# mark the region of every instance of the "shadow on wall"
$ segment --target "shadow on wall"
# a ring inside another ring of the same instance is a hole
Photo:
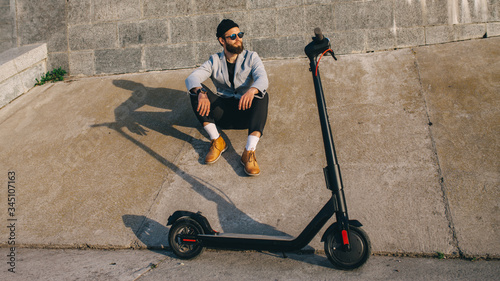
[[[192,189],[202,196],[206,200],[216,203],[218,216],[223,232],[257,234],[288,236],[287,234],[277,230],[272,226],[257,222],[239,209],[223,191],[202,179],[185,172],[173,163],[143,143],[134,138],[123,128],[127,128],[130,133],[146,136],[149,130],[153,130],[167,136],[171,136],[190,143],[200,156],[203,158],[209,147],[208,142],[198,140],[174,128],[177,126],[197,128],[201,134],[205,134],[192,112],[189,99],[185,92],[164,88],[149,88],[140,83],[126,80],[114,80],[114,85],[131,91],[131,97],[124,102],[115,109],[115,122],[105,123],[92,125],[92,127],[99,127],[104,126],[114,130],[123,137],[137,146],[188,183]],[[137,238],[149,248],[154,249],[165,248],[168,243],[168,228],[160,223],[141,215],[125,214],[122,218],[125,225],[133,231]],[[145,105],[166,110],[161,112],[145,112],[136,110]],[[238,163],[234,163],[235,170],[238,175],[244,176],[243,168]],[[194,206],[186,206],[187,209]],[[230,146],[235,154],[234,148]]]
[[[191,103],[186,92],[167,88],[153,88],[147,87],[140,83],[128,80],[114,80],[113,84],[117,87],[129,90],[131,91],[131,96],[114,110],[115,122],[100,125],[109,125],[120,128],[126,127],[131,132],[138,135],[147,135],[148,130],[153,130],[166,136],[171,136],[189,143],[198,154],[198,162],[204,165],[204,159],[209,147],[209,138],[205,131],[199,123],[192,111]],[[237,162],[232,160],[239,157],[227,136],[221,130],[221,134],[225,137],[228,148],[222,156],[231,166],[236,174],[242,177],[246,177],[243,167]],[[200,133],[206,137],[207,141],[197,140],[175,128],[177,126],[191,128],[196,128]],[[146,105],[159,109],[163,109],[163,112],[152,112],[138,111],[136,110]]]

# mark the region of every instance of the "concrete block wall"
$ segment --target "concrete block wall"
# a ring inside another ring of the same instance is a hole
[[[9,49],[16,47],[17,40],[15,14],[15,0],[0,0],[0,53]]]
[[[93,75],[194,67],[207,59],[209,55],[221,50],[214,36],[217,24],[224,18],[234,19],[246,33],[245,47],[258,52],[265,59],[295,57],[304,56],[302,48],[309,42],[314,27],[319,26],[332,41],[337,54],[358,53],[441,43],[500,35],[500,0],[263,0],[45,0],[41,1],[19,0],[0,0],[0,10],[9,3],[10,9],[15,11],[15,41],[18,46],[41,42],[47,42],[49,53],[49,69],[61,67],[69,71],[70,75]]]

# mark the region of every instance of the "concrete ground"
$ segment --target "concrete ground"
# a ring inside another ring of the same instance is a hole
[[[372,256],[362,268],[351,271],[335,270],[324,255],[291,253],[285,259],[281,253],[226,251],[206,251],[194,260],[178,260],[171,251],[124,250],[30,249],[21,248],[18,252],[20,257],[16,273],[7,272],[4,264],[0,272],[0,279],[16,281],[35,280],[46,281],[91,280],[114,281],[183,280],[349,280],[451,280],[497,280],[500,273],[500,260],[487,261],[483,260],[471,261],[459,259],[416,258],[406,257]],[[4,257],[5,249],[0,249],[0,255]]]
[[[166,220],[176,210],[202,211],[217,231],[228,232],[296,236],[329,198],[322,172],[325,161],[311,76],[306,59],[265,61],[270,83],[270,105],[267,127],[257,149],[257,159],[262,170],[260,177],[248,179],[238,161],[246,141],[246,131],[226,130],[221,133],[230,146],[217,163],[207,166],[202,161],[210,143],[192,114],[183,81],[193,69],[73,79],[68,81],[36,87],[0,110],[0,170],[4,175],[4,186],[12,185],[0,193],[4,207],[0,214],[1,221],[15,224],[15,229],[0,228],[3,246],[14,239],[17,246],[47,248],[87,248],[108,249],[168,247]],[[449,257],[500,258],[500,167],[498,159],[500,154],[500,37],[384,52],[340,56],[337,62],[325,57],[319,64],[339,161],[343,176],[350,218],[359,220],[370,237],[373,253],[433,256],[439,252]],[[306,249],[321,252],[323,246],[318,235]],[[8,199],[15,197],[15,203],[7,207]]]

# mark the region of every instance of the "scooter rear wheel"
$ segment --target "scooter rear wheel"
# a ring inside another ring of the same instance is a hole
[[[196,257],[203,252],[204,248],[199,241],[195,242],[183,242],[181,238],[184,235],[195,236],[199,234],[204,234],[203,229],[198,222],[190,218],[181,218],[174,223],[169,232],[169,243],[172,250],[176,256],[182,259],[191,259]]]
[[[351,249],[347,251],[344,249],[341,231],[332,231],[327,234],[324,247],[327,257],[334,266],[340,269],[351,270],[362,266],[368,259],[371,254],[371,244],[368,235],[361,228],[350,225],[349,228],[349,241]]]

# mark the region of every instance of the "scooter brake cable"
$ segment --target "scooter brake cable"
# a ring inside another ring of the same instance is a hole
[[[315,76],[317,76],[318,72],[319,63],[324,54],[328,52],[328,51],[332,51],[333,53],[333,50],[329,49],[327,49],[327,50],[323,52],[317,62],[315,73]]]

